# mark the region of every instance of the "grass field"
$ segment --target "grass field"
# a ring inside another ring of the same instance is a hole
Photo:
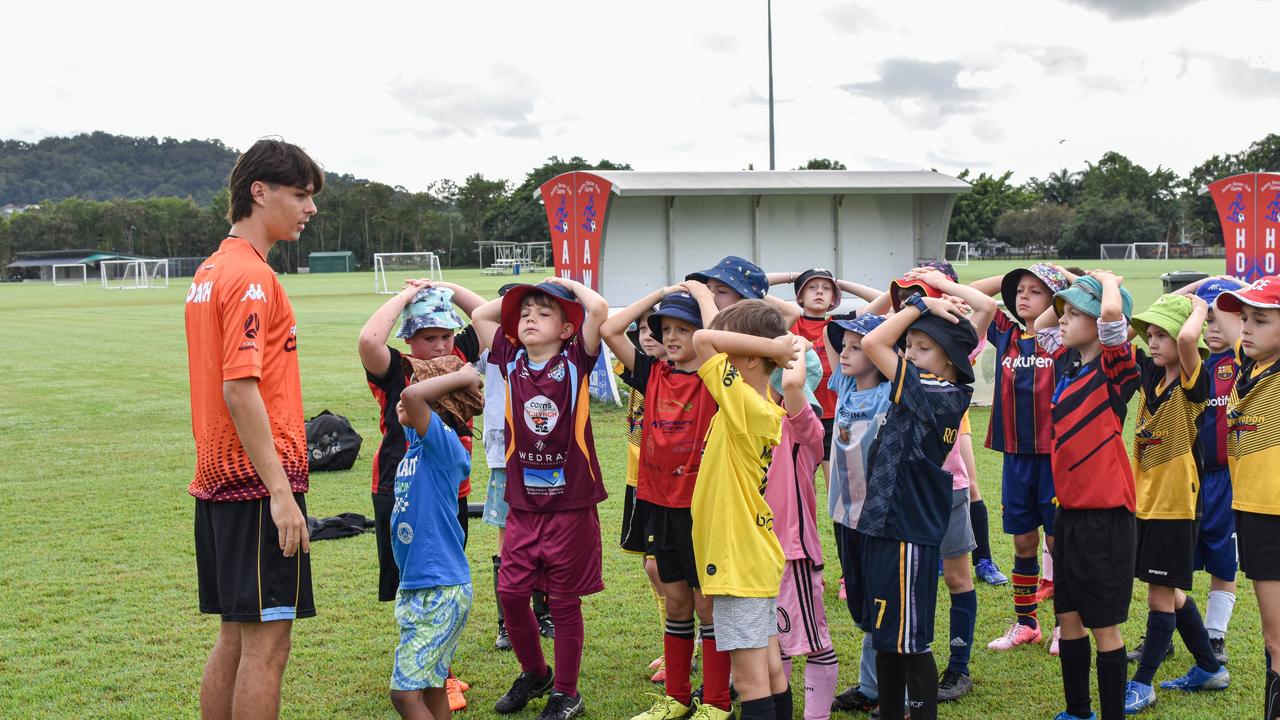
[[[0,718],[195,718],[200,671],[216,631],[217,619],[196,612],[191,499],[185,492],[194,465],[182,319],[186,280],[166,290],[122,291],[30,284],[0,284],[0,519]],[[296,623],[291,663],[284,680],[284,716],[291,718],[395,718],[386,696],[391,655],[397,636],[390,605],[377,603],[374,537],[366,536],[318,543],[311,549],[318,618]],[[377,412],[356,356],[356,336],[365,319],[385,298],[371,293],[372,277],[366,273],[284,277],[297,317],[306,416],[328,409],[349,417],[365,440],[361,457],[352,471],[313,476],[308,511],[322,517],[348,511],[370,514],[370,461],[378,445]],[[601,506],[607,590],[584,601],[588,635],[581,684],[591,718],[626,718],[649,705],[654,688],[647,682],[646,664],[662,650],[655,612],[638,560],[616,551],[625,460],[622,411],[597,405],[593,419],[601,464],[613,495]],[[940,709],[945,718],[1050,718],[1062,708],[1058,663],[1041,647],[995,656],[984,649],[1013,616],[1010,589],[982,587],[972,669],[977,686],[968,698]],[[455,668],[471,684],[469,717],[493,717],[492,705],[519,669],[512,655],[492,650],[495,618],[489,559],[495,544],[494,528],[473,520],[468,551],[474,572],[475,606]],[[1230,636],[1232,688],[1205,697],[1162,694],[1151,718],[1255,717],[1263,664],[1256,605],[1250,587],[1243,581]],[[1222,261],[1112,261],[1142,309],[1159,295],[1159,273],[1180,268],[1221,272]],[[841,688],[855,681],[860,640],[835,592],[835,573],[829,570],[825,604],[841,663]],[[1010,570],[1012,546],[999,530],[999,456],[979,448],[979,479],[992,510],[993,547],[1002,569]],[[1145,628],[1145,587],[1138,584],[1125,634],[1132,646]],[[504,280],[459,270],[445,275],[490,297]],[[961,269],[964,280],[1004,272],[1019,262],[976,262]],[[1181,644],[1157,679],[1179,676],[1192,663]],[[473,502],[482,500],[487,476],[482,452],[476,452]],[[938,633],[944,655],[948,600],[940,582]],[[985,438],[988,411],[973,412],[974,437]],[[821,522],[825,551],[835,567],[830,526]],[[1200,576],[1194,593],[1203,609],[1208,580]],[[797,716],[801,717],[802,663],[797,662]],[[533,718],[537,704],[518,717]]]

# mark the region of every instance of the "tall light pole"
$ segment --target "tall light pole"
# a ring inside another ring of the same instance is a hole
[[[771,0],[767,0],[767,33],[768,55],[768,93],[769,115],[769,170],[775,170],[775,142],[774,119],[774,103],[772,53]]]

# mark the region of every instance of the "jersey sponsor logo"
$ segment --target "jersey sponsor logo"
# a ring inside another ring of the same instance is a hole
[[[209,301],[211,294],[213,281],[205,281],[200,283],[192,283],[189,289],[185,302],[189,304],[204,303]]]
[[[722,384],[726,387],[730,387],[739,374],[736,368],[731,363],[726,363],[726,368],[722,378]]]
[[[402,522],[397,526],[396,533],[397,539],[403,544],[411,544],[414,537],[413,527],[406,522]]]
[[[693,411],[694,403],[692,402],[687,402],[683,403],[671,398],[663,398],[664,409],[674,409],[678,411],[689,412]]]
[[[246,339],[238,348],[238,351],[254,351],[258,349],[257,342],[253,340]]]
[[[1261,422],[1264,418],[1261,416],[1247,416],[1242,414],[1237,411],[1228,411],[1228,425],[1227,429],[1228,433],[1234,433],[1239,441],[1241,435],[1247,432],[1257,431]]]
[[[241,298],[240,302],[251,301],[265,301],[266,297],[261,285],[261,284],[250,283],[246,289],[244,294]]]
[[[518,451],[518,457],[522,463],[537,463],[541,464],[554,463],[563,463],[567,460],[565,453],[532,453],[524,451]]]
[[[556,488],[565,486],[565,474],[562,467],[558,467],[546,469],[525,467],[523,471],[523,479],[525,487],[544,488]]]
[[[1224,407],[1228,406],[1230,399],[1230,395],[1222,395],[1211,398],[1207,403],[1207,407]]]
[[[1053,362],[1052,358],[1043,356],[1034,355],[1032,356],[1024,356],[1015,358],[1009,357],[1002,358],[1001,363],[1002,367],[1014,369],[1031,368],[1049,368],[1053,366]]]
[[[286,340],[284,347],[284,352],[295,352],[297,343],[296,334],[296,324],[291,326],[288,338]]]
[[[524,420],[528,429],[538,435],[548,435],[553,431],[559,421],[560,411],[555,402],[543,395],[538,395],[524,402]]]
[[[415,474],[418,460],[418,456],[403,458],[397,466],[396,477],[409,477]]]
[[[260,329],[260,319],[258,313],[250,313],[246,318],[243,324],[244,336],[251,340],[256,338]]]

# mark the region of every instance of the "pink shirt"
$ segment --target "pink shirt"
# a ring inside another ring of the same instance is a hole
[[[773,461],[768,468],[765,498],[774,514],[774,531],[787,560],[807,559],[816,564],[822,564],[822,552],[817,530],[814,473],[822,459],[824,431],[820,421],[811,407],[807,407],[795,417],[785,416],[781,425],[781,439],[773,454]]]
[[[947,456],[942,466],[944,470],[952,473],[953,479],[953,490],[969,489],[970,479],[967,473],[967,469],[962,459],[958,442]],[[971,428],[967,411],[962,419],[959,431],[961,435],[966,434],[971,434]]]

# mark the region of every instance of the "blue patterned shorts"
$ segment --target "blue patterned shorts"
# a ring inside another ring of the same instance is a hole
[[[495,468],[490,470],[490,475],[484,508],[483,520],[487,523],[501,528],[505,527],[509,508],[505,500],[505,491],[507,480],[506,470],[502,468]]]
[[[390,684],[391,690],[408,691],[444,687],[451,663],[461,638],[472,603],[472,585],[466,584],[398,591],[395,605],[395,616],[400,629],[400,642],[394,653],[394,666]]]

